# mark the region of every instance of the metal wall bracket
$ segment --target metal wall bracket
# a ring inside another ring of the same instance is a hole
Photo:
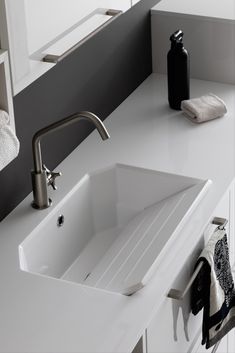
[[[212,224],[217,225],[218,225],[219,230],[220,229],[224,229],[226,226],[228,222],[228,220],[227,219],[218,217],[214,217],[213,221],[212,219]]]

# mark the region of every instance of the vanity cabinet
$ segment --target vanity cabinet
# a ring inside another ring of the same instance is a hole
[[[211,349],[206,349],[204,345],[203,347],[201,344],[201,335],[200,335],[194,347],[193,348],[192,353],[204,353],[209,352],[207,353],[212,353],[213,349],[213,347],[209,348]],[[217,353],[227,353],[227,337],[224,337],[220,343],[217,349]]]
[[[234,337],[235,335],[233,331],[231,331],[222,339],[216,351],[216,353],[234,353],[235,342]],[[214,347],[209,348],[211,349],[206,349],[204,345],[203,347],[201,344],[201,334],[193,348],[192,353],[212,353],[214,348]]]
[[[207,351],[201,344],[202,311],[195,316],[191,313],[190,304],[190,293],[181,301],[176,300],[166,297],[161,307],[151,322],[145,333],[145,340],[147,343],[147,353],[196,353],[211,352],[213,348]],[[226,227],[230,246],[230,256],[231,266],[234,262],[234,186],[233,184],[223,197],[213,213],[203,233],[199,236],[197,244],[195,248],[188,252],[188,258],[182,263],[182,267],[177,275],[172,275],[173,280],[169,289],[172,288],[183,290],[186,286],[192,273],[195,262],[200,253],[216,226],[211,223],[213,217],[220,217],[228,219],[229,222]],[[230,353],[234,352],[235,342],[235,334],[233,329],[220,343],[217,349],[217,353]],[[178,252],[175,256],[180,257],[182,253]]]

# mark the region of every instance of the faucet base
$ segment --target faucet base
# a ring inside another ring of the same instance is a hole
[[[31,205],[34,209],[41,210],[45,209],[51,206],[52,205],[52,201],[49,197],[48,202],[48,204],[43,206],[41,206],[37,205],[34,201],[31,203]]]
[[[48,184],[47,177],[47,172],[43,168],[42,172],[37,173],[33,171],[31,171],[32,182],[33,190],[33,198],[32,207],[38,210],[47,208],[51,206],[52,201],[49,199],[47,191],[47,182]]]

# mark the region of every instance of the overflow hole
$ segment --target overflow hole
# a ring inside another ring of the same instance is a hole
[[[59,227],[63,226],[65,218],[64,219],[64,215],[60,215],[58,218],[57,222],[57,226]]]

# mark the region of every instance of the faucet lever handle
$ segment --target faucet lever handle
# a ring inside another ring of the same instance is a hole
[[[55,179],[63,174],[60,172],[51,172],[51,176],[49,184],[49,186],[50,184],[55,191],[57,188],[56,184],[55,183]]]
[[[43,166],[44,170],[46,171],[47,177],[47,184],[52,186],[52,187],[55,191],[57,188],[56,184],[55,183],[55,179],[63,174],[60,172],[53,172],[48,169],[44,164]]]

